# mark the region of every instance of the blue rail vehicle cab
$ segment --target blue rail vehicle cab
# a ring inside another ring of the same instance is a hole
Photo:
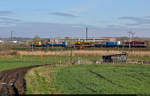
[[[119,46],[119,42],[106,42],[106,47],[118,47]]]

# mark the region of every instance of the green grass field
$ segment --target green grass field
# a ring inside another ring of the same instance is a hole
[[[5,70],[15,68],[26,66],[38,65],[47,64],[53,64],[57,63],[58,64],[62,64],[69,63],[70,57],[68,56],[47,56],[43,57],[39,56],[21,56],[23,57],[16,55],[11,55],[9,56],[0,56],[0,70]],[[101,56],[73,56],[72,59],[73,62],[79,60],[77,59],[87,60],[95,62],[96,60],[100,60],[101,58]],[[146,60],[150,60],[150,57],[128,57],[131,59]]]
[[[53,93],[76,94],[150,94],[150,66],[148,65],[110,65],[106,64],[98,65],[94,64],[92,65],[77,65],[65,67],[43,67],[31,70],[26,76],[27,84],[27,94],[49,94]]]
[[[9,56],[0,56],[0,71],[9,69],[21,67],[28,66],[36,65],[51,64],[61,64],[70,63],[70,56],[47,56],[43,57],[39,56],[22,56],[22,57],[18,55],[11,55]],[[72,59],[73,62],[80,58],[81,59],[86,60],[90,60],[94,61],[102,58],[99,56],[73,56]]]
[[[41,67],[30,70],[28,74],[26,75],[27,87],[27,94],[50,94],[54,93],[79,94],[150,94],[149,87],[150,89],[150,65],[123,65],[103,64],[96,65],[94,63],[90,65],[74,65],[56,67]],[[47,56],[43,57],[39,56],[24,56],[14,55],[10,55],[8,56],[0,56],[0,71],[10,69],[27,66],[37,65],[48,64],[70,64],[70,57],[68,56]],[[73,56],[71,61],[75,61],[79,59],[93,61],[93,62],[102,58],[99,56]],[[150,60],[150,57],[129,57],[129,59],[148,60]]]
[[[5,70],[15,68],[26,66],[36,65],[45,64],[46,62],[42,60],[39,56],[33,56],[35,57],[31,56],[33,57],[29,56],[22,56],[24,57],[16,56],[17,55],[8,57],[0,58],[0,70]],[[48,62],[52,63],[49,61],[51,60],[47,61]]]

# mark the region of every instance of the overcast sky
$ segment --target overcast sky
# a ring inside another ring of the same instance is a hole
[[[85,27],[87,26],[89,30],[88,32],[90,37],[101,37],[105,36],[109,37],[113,36],[128,36],[127,32],[132,31],[136,33],[135,36],[144,37],[150,37],[150,0],[0,0],[0,37],[9,37],[10,35],[10,31],[13,31],[13,35],[16,37],[33,37],[37,35],[41,37],[85,37]]]

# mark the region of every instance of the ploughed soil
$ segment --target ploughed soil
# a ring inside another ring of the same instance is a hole
[[[47,64],[45,65],[38,65],[34,66],[24,67],[13,69],[2,71],[0,73],[0,94],[17,94],[15,95],[20,94],[24,94],[26,90],[26,83],[24,78],[26,73],[27,73],[28,70],[36,67],[44,66],[49,65]]]

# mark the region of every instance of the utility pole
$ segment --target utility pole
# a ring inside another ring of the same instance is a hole
[[[134,41],[134,38],[135,32],[131,32],[132,37],[132,41]]]
[[[73,57],[72,50],[73,52],[72,47],[71,45],[70,49],[71,47],[70,59],[70,64],[73,64],[72,60],[73,62],[72,58],[73,60]],[[71,38],[71,44],[73,42],[73,38]]]
[[[51,41],[51,37],[50,37],[49,38],[49,43]],[[50,36],[51,36],[51,32],[50,31]]]
[[[131,47],[131,43],[130,45],[131,41],[131,32],[127,32],[129,33],[129,50]]]
[[[51,31],[52,35],[51,36],[51,40],[52,48],[53,48],[54,41],[53,34]]]
[[[12,35],[13,35],[13,31],[11,31],[11,41],[13,40],[13,36]]]
[[[33,40],[32,42],[32,53],[33,51]]]
[[[135,32],[128,32],[129,34],[129,48],[131,48],[131,43],[134,39]]]
[[[88,34],[88,27],[86,27],[86,40],[87,42]]]

